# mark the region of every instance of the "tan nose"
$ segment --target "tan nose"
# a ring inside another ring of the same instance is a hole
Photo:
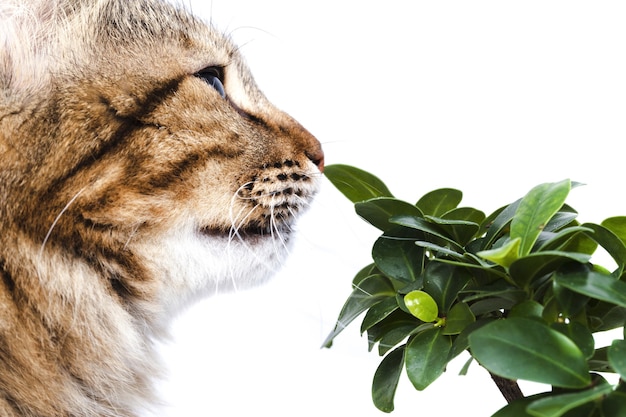
[[[318,142],[317,147],[318,148],[313,151],[308,151],[306,152],[306,156],[317,166],[321,173],[322,172],[324,171],[324,153],[320,144]]]

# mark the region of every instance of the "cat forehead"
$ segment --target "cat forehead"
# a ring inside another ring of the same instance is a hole
[[[136,54],[146,53],[155,56],[176,56],[180,59],[187,59],[191,65],[198,65],[198,61],[211,61],[202,63],[206,65],[225,65],[229,62],[237,59],[237,49],[229,38],[209,24],[195,16],[181,5],[177,5],[161,0],[136,0],[132,2],[116,0],[97,0],[98,7],[86,7],[87,18],[77,24],[82,34],[86,31],[80,27],[86,19],[89,27],[98,29],[92,36],[96,41],[94,46],[113,53],[121,48],[126,48]],[[90,20],[97,20],[96,24],[91,24]]]

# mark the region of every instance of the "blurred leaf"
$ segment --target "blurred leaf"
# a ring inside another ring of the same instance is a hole
[[[559,285],[556,281],[553,280],[553,293],[557,301],[560,308],[559,312],[566,318],[571,318],[581,312],[587,304],[589,300],[589,297],[583,295],[572,291]]]
[[[559,230],[565,226],[570,225],[576,219],[577,215],[576,211],[559,211],[553,215],[545,226],[542,231],[547,232],[555,232]],[[564,208],[561,206],[561,210]]]
[[[595,232],[586,235],[596,242],[606,250],[613,258],[619,267],[614,273],[615,277],[620,278],[626,265],[626,247],[622,240],[611,231],[603,226],[591,223],[586,223],[581,226],[592,229]]]
[[[387,278],[380,275],[374,275],[366,278],[360,283],[359,287],[355,288],[343,307],[339,315],[335,328],[328,336],[322,346],[329,346],[333,339],[350,323],[366,310],[383,299],[390,296],[395,296],[395,290],[393,286]]]
[[[612,386],[606,382],[586,390],[572,393],[558,395],[554,395],[534,401],[527,407],[527,411],[531,416],[538,417],[558,417],[562,416],[568,411],[590,402],[598,400],[612,392]]]
[[[589,359],[595,354],[595,342],[592,334],[586,326],[574,321],[567,323],[552,323],[550,327],[566,336],[576,344],[584,355],[585,359]]]
[[[598,243],[594,240],[589,237],[592,232],[584,231],[582,233],[578,233],[573,235],[564,245],[560,247],[560,250],[564,251],[582,253],[593,255],[596,251],[598,247]]]
[[[605,398],[602,404],[602,417],[622,417],[626,416],[626,385],[623,381],[616,389]]]
[[[389,353],[381,362],[374,375],[372,386],[372,398],[375,405],[379,410],[389,413],[394,410],[394,399],[397,386],[404,364],[404,355],[405,347],[402,346]]]
[[[589,366],[591,371],[598,372],[614,372],[608,361],[608,351],[609,347],[605,346],[597,349],[595,349],[593,356],[588,361]]]
[[[434,299],[427,293],[423,291],[412,291],[404,296],[404,302],[410,313],[423,322],[434,322],[438,317],[438,306]]]
[[[433,382],[444,372],[448,359],[448,355],[451,345],[450,337],[442,335],[442,328],[433,328],[415,335],[408,343],[405,354],[406,368],[409,379],[417,390],[423,390]]]
[[[471,353],[487,369],[494,374],[511,379],[520,379],[549,384],[559,387],[574,388],[584,388],[590,383],[589,372],[584,356],[575,343],[565,336],[544,324],[534,320],[519,318],[512,318],[493,322],[473,332],[469,337]]]
[[[390,277],[406,282],[414,282],[422,272],[424,260],[424,249],[415,245],[414,240],[406,238],[385,235],[378,238],[374,245],[372,251],[372,256],[378,268],[385,274]]]
[[[549,394],[540,394],[531,396],[514,401],[507,405],[491,416],[492,417],[534,417],[526,411],[528,405],[538,399],[546,397]]]
[[[398,215],[407,215],[419,217],[423,217],[421,211],[415,206],[403,201],[387,197],[382,197],[360,202],[356,202],[355,207],[356,213],[375,227],[383,231],[387,231],[395,226],[389,222],[390,217]]]
[[[576,266],[572,265],[557,272],[555,276],[555,282],[559,285],[573,291],[590,297],[596,299],[608,302],[622,307],[626,307],[626,283],[619,281],[611,275],[607,275],[593,271],[587,266]]]
[[[485,250],[478,252],[477,255],[481,257],[504,267],[508,268],[515,260],[519,259],[519,254],[522,240],[520,238],[516,238],[511,240],[504,245],[498,248]]]
[[[377,177],[361,169],[346,165],[337,164],[324,167],[324,174],[337,189],[345,195],[348,199],[354,203],[367,200],[378,197],[394,197],[384,183]]]
[[[501,316],[502,311],[511,309],[516,303],[512,300],[500,297],[495,297],[491,298],[488,298],[471,304],[470,308],[474,315],[478,317],[486,315],[487,316]]]
[[[452,265],[438,262],[430,262],[424,270],[423,279],[423,287],[424,291],[431,295],[438,305],[442,315],[445,315],[457,297],[459,292],[465,288],[471,280],[471,276],[467,270],[463,268],[459,268]]]
[[[442,331],[444,335],[455,335],[459,334],[469,325],[475,322],[475,317],[466,303],[456,303],[450,310],[447,315],[446,318],[445,326]]]
[[[622,380],[626,380],[626,340],[614,340],[612,344],[608,350],[608,360],[613,369],[619,374]]]
[[[449,353],[448,360],[449,361],[453,359],[463,352],[469,348],[469,335],[474,331],[494,321],[494,319],[481,319],[470,324],[466,326],[460,334],[453,339],[453,343]]]
[[[530,319],[535,319],[542,320],[543,309],[543,305],[535,301],[531,300],[527,300],[517,304],[512,308],[507,317],[509,318],[518,317]]]
[[[623,327],[626,322],[626,308],[605,302],[598,302],[594,304],[590,303],[589,304],[587,311],[590,321],[590,328],[595,332],[610,330],[620,327]]]
[[[626,216],[616,216],[618,217],[613,217],[605,219],[600,225],[604,227],[609,230],[613,233],[626,245]]]
[[[473,363],[474,359],[474,358],[470,356],[470,357],[464,364],[459,373],[460,376],[464,376],[468,373],[470,365]]]
[[[545,240],[540,246],[538,251],[559,250],[561,246],[571,242],[575,235],[586,236],[580,232],[594,233],[592,229],[580,226],[571,226],[573,227],[568,227],[550,235],[549,239]],[[597,245],[593,245],[593,249],[590,253],[586,251],[582,253],[592,254]],[[560,249],[562,250],[572,252],[576,252],[574,249]]]
[[[509,272],[514,281],[522,288],[527,288],[529,284],[536,279],[556,270],[563,264],[574,261],[583,264],[590,261],[591,255],[557,251],[544,251],[542,252],[536,252],[520,258],[511,263],[509,267]]]
[[[420,198],[416,205],[425,215],[439,216],[457,207],[462,199],[462,192],[458,190],[446,188],[431,191]]]
[[[521,243],[519,255],[522,257],[529,254],[539,235],[551,219],[563,205],[568,194],[571,188],[571,184],[570,180],[565,180],[555,183],[547,183],[539,185],[530,190],[522,200],[511,222],[511,231],[510,235],[511,239],[521,238]]]

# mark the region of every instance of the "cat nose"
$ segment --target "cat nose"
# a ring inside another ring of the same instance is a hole
[[[306,152],[306,156],[315,164],[321,173],[323,173],[324,169],[324,153],[322,149],[321,145],[318,144],[317,149],[311,152],[311,151]]]

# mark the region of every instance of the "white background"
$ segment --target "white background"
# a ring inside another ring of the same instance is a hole
[[[427,191],[446,186],[464,191],[464,204],[489,212],[522,196],[536,184],[568,178],[588,184],[572,191],[568,202],[579,210],[581,221],[599,222],[609,216],[626,214],[623,143],[626,136],[626,13],[624,2],[534,1],[306,1],[191,0],[194,11],[232,35],[240,46],[262,89],[273,102],[294,116],[323,142],[328,163],[346,163],[366,169],[382,178],[397,197],[413,202]],[[325,180],[319,198],[300,224],[300,234],[291,257],[272,283],[261,288],[212,298],[193,307],[175,321],[173,342],[163,348],[171,374],[162,387],[163,401],[170,402],[169,416],[239,416],[250,415],[333,416],[383,416],[370,402],[371,379],[380,359],[375,352],[368,353],[366,339],[358,334],[359,321],[340,335],[332,349],[319,349],[350,290],[351,277],[370,260],[369,251],[378,232],[354,216],[352,206]],[[486,373],[474,364],[466,377],[457,376],[466,356],[453,362],[444,376],[423,392],[416,392],[405,377],[400,381],[394,417],[414,416],[439,409],[438,415],[488,416],[505,404]],[[528,393],[538,388],[523,384]]]

